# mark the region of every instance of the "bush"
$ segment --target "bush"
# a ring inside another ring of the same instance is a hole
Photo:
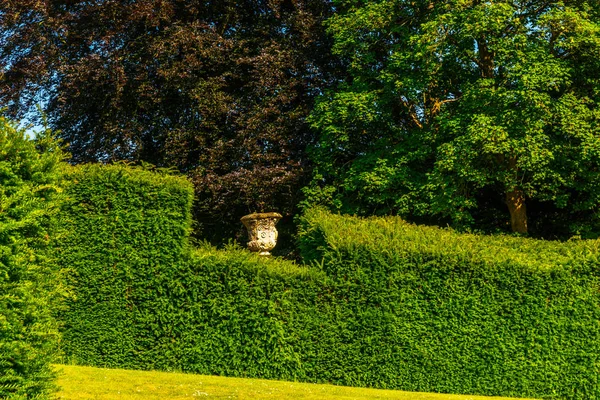
[[[301,219],[300,248],[309,267],[274,258],[262,258],[234,246],[220,251],[205,245],[193,251],[187,243],[192,188],[185,180],[122,166],[87,166],[75,171],[63,219],[69,232],[60,251],[62,262],[72,266],[77,298],[63,317],[65,323],[64,350],[70,362],[107,367],[173,370],[219,375],[258,377],[421,391],[578,399],[599,398],[600,302],[597,241],[554,243],[511,237],[490,237],[457,234],[449,230],[411,225],[397,218],[364,219],[334,215],[312,209]]]
[[[326,278],[321,271],[299,266],[289,261],[265,258],[235,247],[219,250],[206,246],[196,251],[187,270],[183,270],[178,280],[182,288],[177,307],[178,313],[174,320],[178,321],[181,334],[176,343],[180,370],[215,375],[258,377],[269,379],[314,380],[312,367],[305,363],[305,356],[311,349],[306,340],[318,340],[314,328],[321,320],[317,304]]]
[[[171,353],[165,350],[176,333],[172,331],[170,314],[176,311],[170,308],[171,288],[179,267],[189,255],[188,239],[191,225],[190,211],[193,197],[193,187],[183,178],[123,165],[83,165],[72,169],[68,175],[70,183],[66,188],[67,199],[62,207],[61,220],[64,236],[55,248],[56,257],[64,268],[71,269],[69,285],[74,289],[75,298],[68,302],[69,309],[59,317],[64,324],[63,350],[66,357],[73,362],[102,366],[119,366],[125,368],[152,368]]]
[[[319,261],[326,273],[336,282],[335,292],[345,324],[330,334],[335,349],[346,356],[337,358],[335,364],[346,374],[340,379],[333,379],[336,383],[395,388],[404,390],[549,398],[590,399],[599,397],[600,325],[600,286],[597,241],[547,242],[514,237],[463,235],[444,229],[414,226],[394,217],[365,219],[333,215],[317,209],[308,212],[303,219],[300,240],[301,251],[307,260]]]
[[[58,340],[58,329],[51,310],[58,306],[64,292],[59,273],[49,258],[47,246],[55,234],[51,222],[60,198],[61,163],[63,155],[58,145],[48,133],[40,133],[35,141],[27,138],[24,132],[0,117],[0,351],[0,399],[49,398],[54,390],[55,375],[49,363],[54,359]]]
[[[316,304],[326,278],[322,272],[277,259],[265,259],[235,247],[220,251],[206,245],[192,251],[188,242],[192,196],[192,186],[184,179],[120,165],[110,166],[88,165],[74,169],[68,176],[72,183],[65,188],[68,198],[62,207],[61,218],[64,236],[55,248],[56,257],[63,267],[72,268],[70,285],[74,290],[74,297],[60,317],[64,331],[62,344],[66,362],[97,366],[142,369],[176,370],[221,375],[298,379],[316,379],[303,362],[304,339],[309,339],[320,319]]]

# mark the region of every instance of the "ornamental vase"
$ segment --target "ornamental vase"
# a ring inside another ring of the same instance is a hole
[[[255,213],[247,215],[241,218],[241,221],[247,229],[249,238],[248,246],[249,250],[266,256],[270,255],[270,251],[275,247],[278,235],[275,225],[282,216],[281,214],[273,212],[267,213]]]

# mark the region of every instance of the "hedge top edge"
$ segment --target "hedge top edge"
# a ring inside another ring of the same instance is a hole
[[[549,241],[503,235],[487,235],[460,233],[447,228],[416,225],[394,216],[382,217],[362,217],[334,214],[322,208],[316,207],[306,211],[301,220],[299,231],[301,252],[306,262],[319,261],[325,250],[330,251],[355,250],[359,248],[374,251],[394,257],[406,257],[410,255],[426,253],[435,256],[455,256],[471,259],[475,258],[484,263],[497,262],[503,260],[538,269],[551,269],[555,266],[571,264],[573,260],[585,260],[596,263],[598,259],[600,240],[575,240],[567,242]],[[315,244],[308,245],[307,238],[322,242],[315,252]]]

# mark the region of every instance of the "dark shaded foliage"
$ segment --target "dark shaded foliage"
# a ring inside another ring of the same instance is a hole
[[[3,72],[0,99],[9,104],[12,114],[26,113],[35,102],[43,101],[52,125],[69,144],[75,162],[124,160],[149,162],[159,166],[175,166],[191,178],[196,188],[198,226],[206,236],[230,236],[239,228],[239,217],[250,212],[275,210],[289,215],[297,201],[298,191],[307,172],[305,147],[314,139],[303,120],[312,107],[313,99],[330,81],[334,69],[322,23],[331,13],[331,5],[326,0],[236,0],[200,1],[196,0],[76,1],[68,0],[20,1],[2,0],[0,10],[0,68]]]

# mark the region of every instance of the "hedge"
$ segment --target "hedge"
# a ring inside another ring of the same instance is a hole
[[[66,189],[68,198],[62,209],[63,240],[55,247],[56,258],[72,270],[70,284],[75,294],[67,311],[62,311],[64,362],[118,368],[176,370],[220,375],[294,379],[300,364],[296,338],[290,335],[284,316],[300,321],[315,312],[290,298],[294,287],[314,298],[323,276],[322,272],[277,259],[265,259],[235,247],[219,251],[207,245],[193,251],[188,242],[193,187],[184,179],[120,165],[110,166],[87,165],[76,169],[68,176],[72,182]]]
[[[58,143],[46,132],[40,133],[35,141],[26,137],[25,132],[3,118],[0,118],[0,399],[50,398],[55,388],[55,376],[50,363],[55,360],[58,338],[58,326],[52,315],[52,309],[58,308],[65,293],[59,273],[48,252],[48,245],[55,237],[52,221],[60,202],[61,164],[63,156]]]
[[[68,303],[69,309],[59,316],[64,325],[62,347],[65,357],[73,362],[103,366],[119,366],[125,368],[153,368],[155,363],[165,365],[164,359],[170,357],[169,349],[176,332],[172,331],[169,314],[175,311],[170,309],[171,285],[179,265],[184,262],[190,250],[188,240],[191,227],[190,211],[193,199],[193,187],[183,178],[120,164],[107,166],[89,164],[73,168],[68,177],[70,183],[66,188],[67,198],[62,207],[60,220],[65,237],[55,246],[55,253],[62,266],[71,270],[69,285],[74,289],[74,298]]]
[[[73,267],[76,300],[65,315],[64,351],[69,362],[106,367],[173,370],[219,375],[257,377],[420,391],[547,398],[588,399],[599,398],[600,304],[597,241],[558,243],[503,236],[493,237],[457,234],[448,230],[410,225],[397,218],[361,218],[333,215],[317,209],[308,211],[300,220],[299,244],[306,266],[275,258],[265,259],[233,246],[221,251],[204,244],[194,251],[187,242],[192,189],[183,179],[120,167],[86,167],[68,190],[71,201],[64,211],[71,238],[62,249],[63,262]]]
[[[364,219],[335,215],[317,209],[307,212],[302,221],[300,235],[301,251],[306,260],[317,262],[335,283],[337,301],[343,304],[344,329],[331,332],[336,351],[346,355],[335,360],[347,376],[333,381],[340,383],[421,391],[544,398],[595,399],[600,397],[600,298],[599,241],[549,242],[514,237],[466,235],[439,228],[415,226],[393,217]]]
[[[193,250],[188,243],[192,194],[192,186],[184,179],[121,165],[107,166],[88,165],[74,169],[68,176],[72,183],[66,188],[67,198],[60,213],[64,235],[55,248],[56,257],[64,268],[70,268],[70,287],[74,288],[68,310],[60,313],[63,329],[63,362],[104,367],[173,370],[219,375],[312,380],[318,379],[311,364],[304,361],[304,340],[314,340],[317,346],[321,341],[314,335],[320,331],[325,338],[328,331],[317,306],[321,298],[331,296],[323,288],[327,278],[321,271],[276,258],[266,259],[236,247],[218,250],[206,245]]]
[[[270,379],[307,380],[312,369],[303,362],[307,349],[305,339],[311,340],[315,325],[321,323],[319,311],[315,306],[326,278],[323,273],[315,269],[300,266],[285,260],[263,258],[236,247],[219,250],[206,246],[195,251],[188,270],[179,277],[179,282],[183,283],[177,319],[182,333],[177,344],[178,370],[215,375],[254,377]]]

